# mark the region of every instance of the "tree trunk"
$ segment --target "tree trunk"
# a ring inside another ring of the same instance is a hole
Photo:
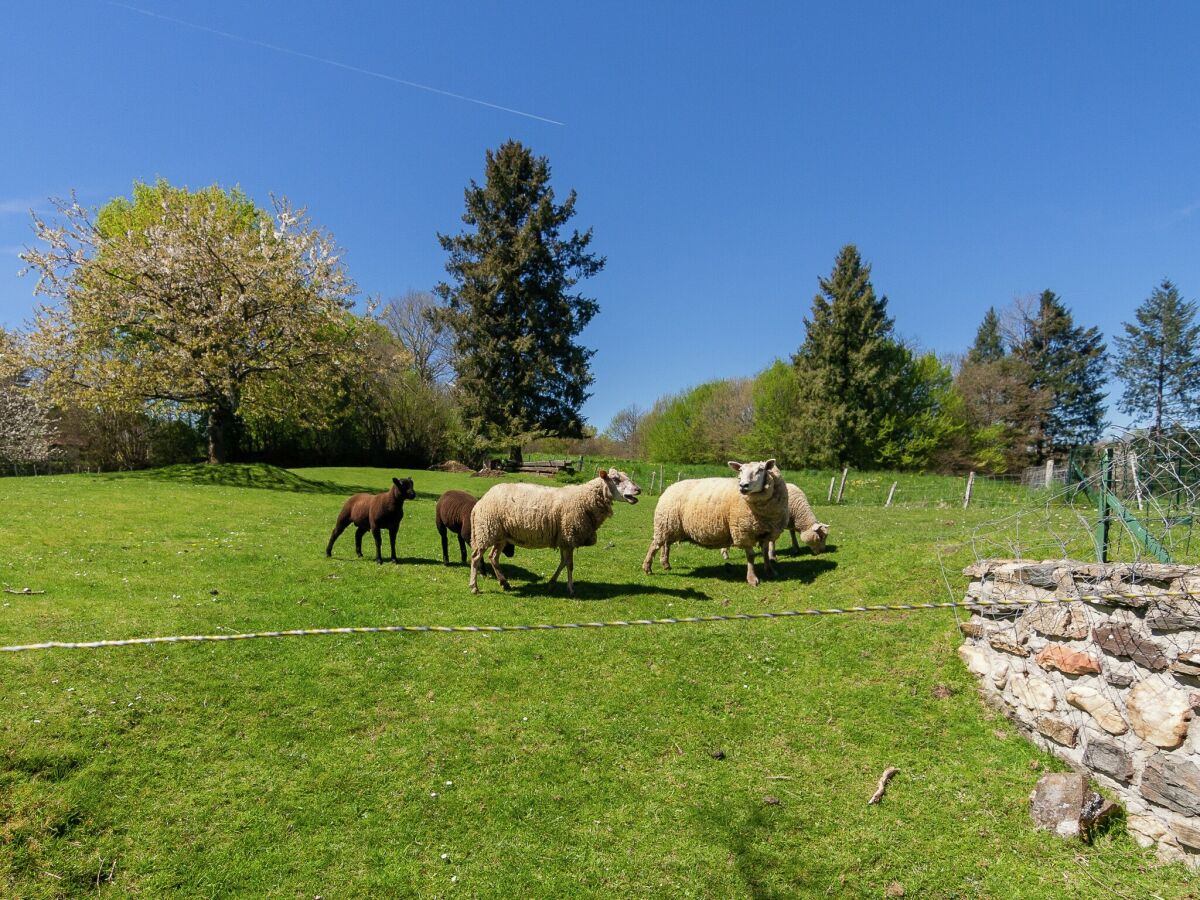
[[[228,462],[234,450],[235,437],[234,430],[234,414],[227,408],[219,406],[209,410],[208,421],[208,463],[213,464],[222,464]]]
[[[513,463],[521,464],[523,461],[522,447],[519,445],[510,448],[509,458]]]

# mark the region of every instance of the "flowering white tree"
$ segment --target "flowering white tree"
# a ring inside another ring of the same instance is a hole
[[[46,462],[51,457],[53,428],[47,410],[24,375],[22,354],[14,337],[0,327],[0,463],[14,466],[35,465]]]
[[[32,341],[33,356],[55,401],[98,405],[112,409],[135,409],[160,400],[207,416],[210,462],[224,462],[233,450],[235,421],[270,417],[320,425],[328,413],[339,367],[353,360],[359,321],[349,311],[354,285],[345,272],[333,237],[283,200],[274,200],[273,215],[261,210],[236,188],[227,192],[216,186],[193,192],[161,182],[135,185],[133,199],[118,198],[93,215],[74,200],[57,202],[59,221],[47,222],[35,214],[34,225],[42,246],[22,253],[27,273],[37,273],[36,293],[51,299],[38,310]]]

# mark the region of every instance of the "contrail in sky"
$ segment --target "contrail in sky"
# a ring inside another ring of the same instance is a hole
[[[100,0],[108,5],[244,43],[327,65],[409,87],[555,125],[564,126],[563,122],[516,109],[496,104],[371,70],[246,37],[113,0]]]

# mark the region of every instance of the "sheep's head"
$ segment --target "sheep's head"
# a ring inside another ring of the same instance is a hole
[[[598,476],[607,483],[613,495],[630,504],[637,504],[641,489],[625,472],[613,469],[599,469]]]
[[[800,535],[800,539],[804,541],[814,555],[816,555],[824,552],[826,548],[826,541],[829,530],[829,526],[824,523],[816,523],[812,528],[804,530]]]
[[[406,500],[416,499],[413,479],[409,478],[400,479],[392,478],[393,484],[391,491],[397,499]]]
[[[768,496],[774,490],[775,484],[769,476],[773,469],[774,475],[779,475],[780,471],[774,458],[769,460],[744,463],[733,461],[728,462],[729,467],[738,473],[739,490],[742,495],[757,494],[766,491]]]

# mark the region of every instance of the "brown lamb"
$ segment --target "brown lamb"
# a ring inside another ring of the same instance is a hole
[[[467,564],[467,554],[466,545],[471,543],[471,513],[478,499],[462,490],[450,490],[443,493],[438,499],[435,510],[436,525],[441,539],[444,566],[449,565],[448,546],[448,531],[455,533],[458,538],[462,563]],[[503,549],[505,556],[512,558],[516,548],[511,544],[506,544]]]
[[[355,542],[357,556],[362,557],[362,537],[369,529],[374,539],[377,563],[383,564],[381,548],[381,530],[385,528],[389,531],[392,562],[399,563],[396,554],[396,535],[403,516],[403,505],[405,500],[416,499],[412,478],[397,479],[393,477],[391,489],[380,494],[358,493],[346,500],[341,509],[326,549],[327,556],[331,556],[334,543],[343,531],[352,523],[356,526]]]

